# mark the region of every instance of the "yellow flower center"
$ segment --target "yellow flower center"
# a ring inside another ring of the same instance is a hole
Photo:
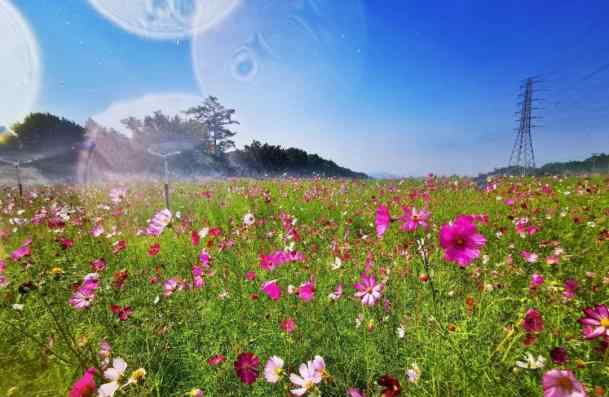
[[[609,318],[602,318],[600,322],[601,326],[606,327],[604,328],[609,328]]]
[[[558,381],[558,384],[560,388],[567,392],[570,392],[574,389],[572,381],[569,378],[565,377],[561,377]]]

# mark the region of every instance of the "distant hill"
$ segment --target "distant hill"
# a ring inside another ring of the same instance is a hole
[[[599,153],[601,154],[595,154],[588,158],[580,161],[554,162],[548,163],[540,167],[527,171],[528,175],[540,176],[563,175],[576,175],[594,173],[609,173],[609,154]],[[521,170],[516,167],[502,167],[488,173],[479,175],[479,179],[491,176],[502,175],[521,175]]]

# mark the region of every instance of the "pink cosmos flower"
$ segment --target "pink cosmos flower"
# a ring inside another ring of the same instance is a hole
[[[278,382],[283,372],[284,360],[277,356],[271,356],[265,365],[264,371],[264,375],[265,379],[268,383],[274,384]]]
[[[334,291],[328,295],[328,298],[333,301],[337,301],[338,300],[342,297],[343,291],[343,285],[339,283],[336,287]]]
[[[414,232],[420,227],[425,230],[428,228],[428,220],[430,216],[430,212],[424,209],[418,210],[413,207],[403,207],[404,215],[398,219],[403,223],[399,228],[403,231]]]
[[[289,333],[293,332],[296,328],[296,322],[291,318],[290,318],[283,320],[281,323],[281,328],[284,332]]]
[[[606,305],[602,304],[598,304],[594,308],[590,307],[583,309],[585,316],[579,319],[579,321],[583,327],[582,331],[585,339],[593,339],[599,337],[609,337],[609,311]]]
[[[586,391],[583,385],[578,381],[570,370],[561,370],[556,368],[546,372],[543,377],[543,383],[544,397],[587,397]]]
[[[311,301],[314,297],[315,293],[315,284],[311,281],[306,281],[298,287],[298,296],[302,301],[307,302]]]
[[[362,273],[360,277],[360,282],[355,284],[354,287],[357,291],[355,294],[355,296],[361,299],[362,304],[370,306],[374,305],[381,297],[384,286],[382,283],[377,283],[375,278],[373,275],[369,275]]]
[[[98,223],[92,228],[91,233],[91,235],[94,237],[98,237],[104,233],[104,229],[102,225]]]
[[[109,195],[111,200],[113,204],[118,204],[125,198],[127,193],[127,189],[125,188],[114,188],[110,191]]]
[[[93,368],[89,368],[82,377],[77,380],[72,386],[69,392],[68,397],[92,397],[96,391],[97,387],[95,380],[95,374],[97,373],[97,369]]]
[[[522,257],[526,262],[531,263],[536,263],[538,260],[538,255],[535,253],[527,251],[522,251],[521,254]]]
[[[574,279],[567,279],[564,284],[564,288],[563,295],[567,300],[571,300],[572,299],[576,296],[576,292],[578,287],[577,281]]]
[[[211,258],[207,250],[203,250],[200,252],[199,259],[200,263],[206,268],[209,268],[210,266],[210,260]]]
[[[174,278],[170,278],[163,283],[163,291],[164,289],[163,295],[166,297],[170,297],[175,291],[179,289],[179,285],[176,279]]]
[[[240,354],[234,364],[234,368],[236,373],[242,382],[249,385],[254,383],[259,375],[258,368],[260,361],[258,357],[254,353],[250,352],[245,352]]]
[[[28,245],[23,245],[15,250],[11,253],[11,258],[13,261],[17,261],[22,258],[26,256],[30,256],[32,252],[31,248],[28,243]]]
[[[199,289],[203,287],[205,283],[203,276],[203,267],[194,265],[191,271],[193,279],[193,287],[197,289]]]
[[[69,304],[76,310],[83,310],[88,308],[91,306],[96,294],[96,289],[98,288],[97,273],[92,273],[84,277],[83,283],[79,287],[72,295],[69,300]]]
[[[364,392],[357,388],[352,387],[347,390],[347,397],[366,397],[366,395]]]
[[[104,259],[102,258],[100,258],[95,260],[91,263],[91,267],[92,271],[97,272],[98,272],[102,271],[106,269],[106,263]]]
[[[376,211],[376,218],[375,220],[377,235],[380,239],[388,228],[391,222],[391,218],[387,207],[381,204]]]
[[[159,236],[171,221],[172,217],[171,212],[167,209],[163,209],[155,214],[149,223],[148,228],[147,226],[146,233],[150,236]]]
[[[536,288],[540,286],[544,283],[544,279],[543,275],[536,273],[535,273],[531,276],[530,287],[532,289]]]
[[[474,260],[480,256],[480,248],[484,246],[486,242],[486,238],[478,232],[477,228],[473,221],[472,217],[468,216],[459,216],[453,222],[443,225],[440,230],[440,243],[444,251],[444,259],[448,261],[457,263],[458,266],[464,268],[470,265]]]
[[[314,388],[323,380],[321,374],[315,367],[314,361],[309,361],[309,362],[301,364],[299,368],[299,374],[290,374],[289,378],[292,383],[297,387],[291,390],[291,393],[296,396],[302,396]]]
[[[528,309],[524,316],[523,327],[526,332],[531,333],[538,333],[544,330],[544,321],[539,311],[535,309]]]
[[[248,271],[246,274],[246,280],[251,281],[255,280],[256,278],[256,273],[253,271]]]
[[[297,251],[276,251],[268,255],[260,255],[260,267],[265,270],[271,271],[278,267],[287,263],[294,262],[299,262],[304,261],[304,254]]]
[[[221,354],[219,354],[212,357],[207,360],[207,363],[212,366],[216,366],[224,362],[225,360],[225,356]]]
[[[281,288],[277,282],[277,280],[272,280],[264,283],[261,288],[261,291],[265,293],[271,300],[276,301],[280,299],[282,293]]]
[[[158,242],[151,245],[148,250],[148,255],[152,257],[157,256],[160,251],[160,245]]]

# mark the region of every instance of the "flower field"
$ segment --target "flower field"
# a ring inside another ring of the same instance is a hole
[[[558,397],[606,396],[609,385],[609,180],[600,178],[496,179],[479,188],[470,180],[431,177],[421,181],[231,180],[172,185],[172,210],[165,209],[162,186],[147,183],[118,186],[75,187],[51,186],[27,188],[22,199],[16,189],[6,188],[1,192],[0,225],[0,396],[369,396],[535,396]]]

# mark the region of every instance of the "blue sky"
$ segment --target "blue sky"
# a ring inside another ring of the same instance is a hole
[[[155,39],[131,32],[108,18],[86,0],[15,0],[11,3],[22,13],[37,41],[41,66],[40,88],[33,111],[49,111],[80,122],[92,117],[110,124],[129,112],[140,115],[160,109],[171,113],[209,93],[236,110],[240,121],[238,144],[248,143],[252,138],[277,144],[300,147],[359,171],[414,175],[430,172],[442,174],[472,174],[505,165],[510,155],[520,80],[539,73],[545,82],[540,87],[539,115],[544,117],[533,136],[538,162],[584,158],[592,152],[609,151],[609,24],[609,3],[602,1],[415,1],[393,0],[287,0],[217,0],[211,3],[249,2],[236,7],[196,37]],[[250,65],[239,63],[245,70],[227,71],[223,59],[243,42],[264,49],[268,54],[255,56],[261,66],[252,82],[233,74],[248,73]],[[294,28],[292,13],[305,21],[306,35]],[[299,3],[297,11],[281,8],[285,3]],[[259,11],[269,4],[277,9]]]

